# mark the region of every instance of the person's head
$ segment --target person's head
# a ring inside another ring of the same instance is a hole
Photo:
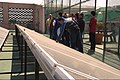
[[[49,14],[49,18],[52,18],[52,14]]]
[[[58,22],[59,24],[60,22],[61,26],[64,21],[64,19],[62,18],[58,18]]]
[[[66,11],[64,14],[65,15],[67,15]]]
[[[63,16],[64,18],[68,18],[70,16],[65,12]]]
[[[82,12],[80,15],[80,18],[83,18],[84,16],[84,14]]]
[[[60,16],[58,17],[62,17],[63,15],[63,13],[61,12],[57,14]]]
[[[112,23],[112,26],[115,26],[115,23]]]
[[[96,12],[95,11],[91,11],[91,15],[94,16],[96,15]]]
[[[79,19],[79,13],[76,13],[75,16],[76,19]]]

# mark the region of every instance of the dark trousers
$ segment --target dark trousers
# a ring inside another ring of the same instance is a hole
[[[69,47],[70,45],[70,35],[68,31],[66,30],[65,29],[62,37],[63,44]]]
[[[83,40],[81,32],[79,30],[79,34],[78,34],[76,46],[77,46],[78,50],[79,51],[83,53]]]
[[[96,42],[95,39],[95,32],[90,32],[89,34],[89,38],[91,45],[90,50],[94,50],[95,51]]]
[[[78,48],[78,52],[79,51],[83,53],[83,43],[81,33],[80,34],[79,30],[77,30],[73,31],[75,30],[71,31],[71,47],[74,49]]]
[[[71,47],[71,48],[76,49],[76,47],[77,37],[79,33],[73,30],[74,31],[71,31],[70,35]]]

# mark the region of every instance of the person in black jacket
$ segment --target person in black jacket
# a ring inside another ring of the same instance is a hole
[[[78,20],[80,30],[80,34],[82,47],[81,51],[83,54],[83,37],[82,36],[84,32],[85,25],[85,21],[83,20],[84,16],[84,15],[85,14],[81,13]]]
[[[80,15],[80,19],[78,21],[81,33],[83,34],[85,26],[85,21],[83,20],[84,16],[84,14],[82,12]]]
[[[77,45],[78,49],[80,47],[79,51],[83,53],[83,40],[82,36],[84,31],[85,23],[83,19],[83,15],[84,16],[82,12],[79,16],[79,13],[76,13],[75,16],[75,20],[73,20],[78,26],[80,30],[79,33],[80,37],[79,35],[80,38],[78,38],[77,43],[76,47]],[[78,44],[80,41],[81,45]]]

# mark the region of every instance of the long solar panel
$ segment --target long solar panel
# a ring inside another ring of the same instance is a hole
[[[10,31],[4,28],[0,27],[0,48],[2,51],[2,47],[8,35],[9,32]]]
[[[83,54],[75,50],[65,46],[63,44],[57,43],[55,41],[48,38],[32,30],[30,30],[26,28],[19,25],[16,25],[20,32],[23,36],[28,45],[33,53],[38,62],[41,67],[45,72],[45,73],[49,80],[50,79],[52,78],[57,79],[93,79],[97,80],[102,79],[120,79],[120,71],[102,62],[98,61],[98,60],[91,57],[86,54]],[[41,64],[42,62],[42,66]]]

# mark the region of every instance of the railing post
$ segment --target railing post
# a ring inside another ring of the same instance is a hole
[[[25,60],[24,63],[24,80],[27,80],[27,44],[25,40],[25,47],[24,60]]]
[[[36,59],[35,60],[35,80],[39,80],[39,65]]]
[[[118,43],[118,57],[120,60],[120,25],[119,27],[119,32]]]
[[[23,36],[21,36],[20,39],[20,52],[19,55],[20,53],[21,65],[21,72],[23,72]]]
[[[17,43],[19,50],[19,58],[21,61],[21,72],[23,72],[23,36],[21,36],[19,31],[16,25],[15,26],[15,33],[17,41]]]
[[[103,52],[103,56],[102,60],[104,63],[105,57],[106,45],[106,33],[107,35],[106,31],[107,21],[107,10],[108,4],[108,0],[106,0],[106,4],[105,15],[105,23],[104,21],[105,25],[104,36],[104,41]]]

